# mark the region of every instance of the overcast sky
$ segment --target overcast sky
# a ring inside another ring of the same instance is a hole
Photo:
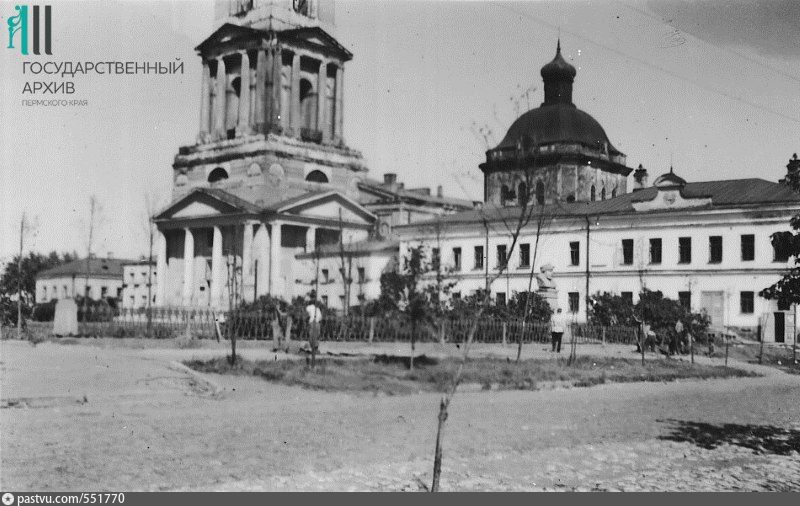
[[[345,71],[345,135],[348,145],[362,151],[373,178],[395,171],[407,186],[444,186],[446,194],[473,199],[482,198],[481,162],[488,146],[474,131],[474,125],[488,125],[498,143],[516,116],[515,101],[525,110],[542,102],[541,66],[553,58],[559,30],[564,54],[577,69],[573,101],[601,123],[613,144],[627,155],[631,168],[641,163],[655,176],[668,170],[671,160],[676,172],[690,181],[754,177],[778,180],[791,154],[800,150],[800,3],[794,0],[689,2],[674,0],[640,2],[607,0],[591,2],[336,2],[336,37],[355,54]],[[168,203],[172,177],[171,163],[178,147],[194,141],[199,117],[200,64],[192,48],[212,32],[212,1],[109,2],[52,2],[54,14],[52,61],[185,61],[186,73],[178,76],[75,76],[76,93],[68,98],[89,100],[88,107],[22,107],[24,78],[19,54],[2,46],[2,122],[0,182],[0,257],[8,257],[18,248],[20,216],[24,210],[37,222],[31,248],[38,250],[85,251],[89,195],[96,194],[103,208],[95,252],[131,258],[147,252],[145,195],[161,205]],[[13,2],[0,2],[4,38],[6,17],[13,14]],[[528,99],[513,100],[529,89]]]

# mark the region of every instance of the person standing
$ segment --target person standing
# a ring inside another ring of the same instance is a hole
[[[557,308],[556,312],[551,317],[551,330],[552,352],[560,353],[561,349],[562,338],[565,330],[564,314],[561,308]]]
[[[316,302],[316,293],[312,291],[310,295],[310,302],[305,308],[309,321],[309,345],[311,349],[312,357],[311,356],[312,368],[315,364],[315,361],[318,345],[320,330],[320,323],[322,319],[322,313]]]
[[[675,324],[674,329],[675,333],[674,335],[673,344],[670,351],[672,355],[672,353],[680,353],[683,346],[684,336],[684,326],[680,319],[678,319]]]

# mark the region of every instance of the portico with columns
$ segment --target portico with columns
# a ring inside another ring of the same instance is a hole
[[[319,144],[341,144],[344,63],[352,58],[352,54],[320,27],[307,27],[281,31],[261,30],[227,23],[222,26],[196,48],[202,59],[202,75],[198,143],[205,143],[257,134],[276,133]]]
[[[156,306],[209,307],[223,309],[268,294],[289,300],[296,296],[306,296],[307,286],[297,281],[306,276],[306,261],[296,259],[297,255],[314,252],[316,247],[341,242],[348,244],[366,240],[376,217],[354,201],[333,191],[311,193],[261,208],[220,190],[198,189],[161,212],[154,219],[158,227],[157,262],[162,282],[158,284]]]

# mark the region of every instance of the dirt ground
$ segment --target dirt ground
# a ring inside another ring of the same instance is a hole
[[[277,385],[252,377],[201,375],[179,365],[175,361],[223,355],[226,347],[211,345],[195,349],[164,345],[155,348],[126,341],[80,340],[78,345],[0,341],[0,490],[421,490],[430,480],[439,396],[435,394],[392,396],[327,393]],[[765,373],[765,377],[662,383],[607,384],[593,387],[536,391],[483,391],[467,387],[454,400],[445,435],[443,490],[800,490],[800,377],[770,368],[738,364]],[[248,359],[284,358],[260,344],[239,348]],[[582,347],[578,352],[631,356],[631,346]],[[542,345],[526,346],[526,356],[550,356]],[[513,354],[515,350],[486,346],[476,353]],[[327,350],[358,353],[360,346],[330,345]],[[427,354],[454,352],[431,344]],[[377,352],[385,353],[393,347],[385,344]]]

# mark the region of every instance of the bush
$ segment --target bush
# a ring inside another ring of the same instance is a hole
[[[32,319],[36,321],[48,322],[54,320],[56,301],[57,300],[53,300],[48,302],[35,305],[32,312]]]

